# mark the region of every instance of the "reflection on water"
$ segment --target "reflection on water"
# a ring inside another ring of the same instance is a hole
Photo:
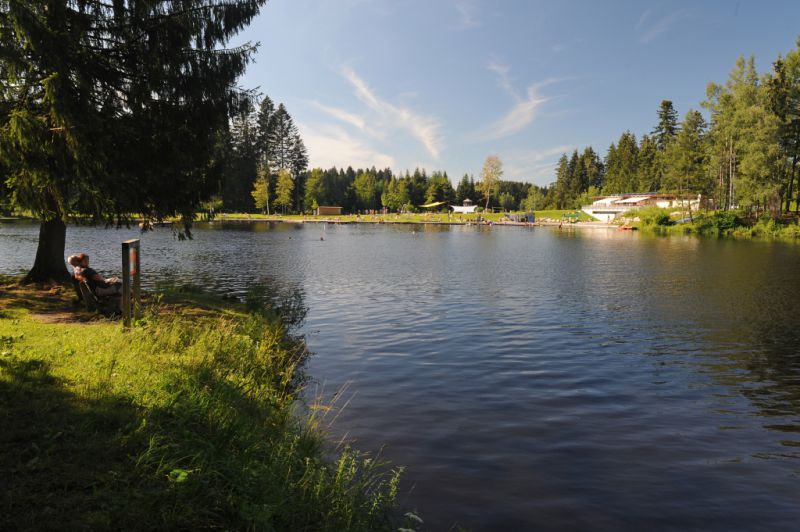
[[[691,237],[654,238],[622,231],[539,228],[234,224],[216,223],[198,227],[193,242],[177,242],[164,228],[143,236],[143,269],[148,287],[160,282],[192,283],[243,299],[252,285],[263,283],[274,301],[294,301],[312,352],[307,369],[329,396],[349,382],[349,404],[338,416],[335,435],[355,439],[359,445],[408,466],[403,503],[418,508],[432,529],[445,529],[456,521],[470,529],[591,528],[637,528],[790,529],[800,515],[799,455],[800,449],[800,247],[779,243],[700,239]],[[87,251],[100,272],[118,273],[119,241],[137,235],[133,232],[70,227],[67,252]],[[0,273],[19,273],[28,266],[35,250],[36,226],[0,225]]]

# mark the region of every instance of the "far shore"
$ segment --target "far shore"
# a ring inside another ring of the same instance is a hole
[[[423,219],[407,220],[394,220],[389,217],[383,217],[363,216],[359,219],[354,220],[351,216],[343,217],[330,216],[318,217],[306,217],[302,218],[277,216],[228,217],[224,215],[218,215],[211,222],[268,222],[294,224],[317,223],[325,223],[341,225],[370,224],[415,225],[471,225],[494,226],[530,227],[547,226],[556,226],[610,229],[616,229],[620,225],[601,222],[562,222],[554,220],[545,220],[533,222],[517,222],[497,220],[483,220],[479,221],[473,220],[460,221],[456,220],[427,220]]]
[[[505,214],[497,213],[485,214],[480,218],[473,216],[461,218],[427,214],[347,215],[331,216],[287,215],[272,215],[237,213],[219,213],[209,220],[205,215],[198,215],[196,222],[260,222],[298,224],[310,223],[314,224],[325,223],[341,225],[360,224],[428,225],[449,226],[509,226],[522,227],[555,226],[586,228],[617,229],[621,225],[593,220],[566,221],[548,217],[537,218],[536,222],[517,222],[506,219]],[[32,216],[7,216],[0,218],[0,222],[29,221],[38,221]],[[156,226],[170,225],[176,222],[173,218],[152,224]],[[143,224],[143,219],[133,219],[132,224]]]

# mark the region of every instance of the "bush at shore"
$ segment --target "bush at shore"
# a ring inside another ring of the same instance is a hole
[[[676,213],[669,210],[651,207],[632,211],[628,214],[627,219],[637,221],[628,223],[659,234],[694,234],[706,236],[729,236],[741,238],[759,237],[766,238],[796,239],[800,237],[800,223],[793,218],[779,219],[764,215],[756,219],[752,218],[746,213],[738,211],[705,211],[695,212],[690,219],[687,213]]]

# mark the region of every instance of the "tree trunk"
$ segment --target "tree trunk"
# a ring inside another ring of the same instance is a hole
[[[27,283],[53,281],[60,282],[65,282],[69,280],[70,276],[66,268],[64,255],[65,250],[66,225],[62,220],[41,221],[38,245],[34,265],[22,282]]]
[[[798,160],[797,159],[797,153],[793,157],[790,176],[788,190],[786,200],[786,207],[785,212],[789,213],[791,209],[791,205],[795,175]],[[800,190],[800,185],[798,185],[798,189]]]

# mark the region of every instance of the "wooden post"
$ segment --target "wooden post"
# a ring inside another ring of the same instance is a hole
[[[131,326],[131,318],[138,319],[141,315],[140,286],[140,239],[134,239],[122,242],[122,265],[123,287],[122,302],[123,324],[126,328]]]

